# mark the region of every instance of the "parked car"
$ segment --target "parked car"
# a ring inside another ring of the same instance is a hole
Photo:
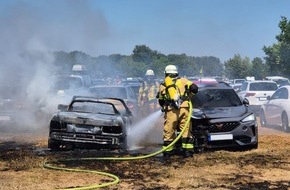
[[[31,126],[31,121],[34,116],[35,116],[34,112],[37,108],[37,104],[30,104],[27,99],[26,96],[25,91],[23,86],[16,83],[16,82],[14,83],[0,84],[0,128],[5,127],[11,128],[16,126],[17,127],[22,127],[26,126],[30,124]]]
[[[235,85],[244,83],[246,80],[247,79],[233,79],[233,83],[232,81],[231,85]]]
[[[267,97],[272,95],[278,88],[277,83],[276,83],[273,81],[267,81],[258,80],[254,81],[248,81],[244,82],[240,88],[240,90],[238,93],[241,99],[247,98],[249,101],[249,109],[255,113],[255,114],[259,115],[260,110],[261,106],[262,105],[267,101]]]
[[[191,119],[192,121],[192,131],[195,141],[194,145],[195,147],[195,151],[201,151],[205,149],[222,148],[252,149],[258,147],[258,127],[255,114],[248,110],[248,103],[247,99],[241,100],[231,86],[226,83],[218,83],[218,86],[200,87],[198,92],[192,100],[193,104],[193,110]]]
[[[144,81],[138,80],[140,79],[136,79],[128,78],[130,79],[123,80],[121,83],[121,85],[126,85],[130,86],[135,94],[136,99],[137,98],[139,94],[139,89],[143,82]]]
[[[260,113],[260,121],[262,126],[265,127],[269,125],[274,126],[280,126],[286,132],[290,132],[289,124],[290,108],[290,87],[288,84],[287,86],[283,86],[278,89],[272,96],[267,98],[268,101],[264,104],[262,105]]]
[[[12,122],[17,120],[17,115],[22,112],[23,108],[23,103],[21,103],[19,98],[17,98],[18,90],[19,87],[14,85],[7,85],[1,84],[0,87],[0,124],[1,126]]]
[[[289,85],[290,83],[289,79],[281,76],[268,76],[264,79],[276,82],[279,88],[280,87],[285,85]]]
[[[242,85],[246,80],[247,79],[233,79],[231,83],[230,82],[230,87],[231,85],[233,89],[238,93],[240,90],[240,88]]]
[[[94,97],[78,96],[74,96],[69,105],[58,105],[59,111],[54,114],[50,122],[49,130],[48,147],[52,150],[56,150],[80,148],[107,148],[112,149],[116,148],[123,149],[127,149],[127,135],[132,124],[133,116],[131,112],[122,99],[112,98],[101,99]]]
[[[104,98],[104,97],[117,98],[123,99],[128,107],[130,109],[134,116],[136,116],[138,107],[138,103],[137,98],[133,91],[131,87],[127,85],[94,85],[96,86],[91,86],[89,89],[90,94],[97,97]]]
[[[196,84],[199,87],[213,86],[217,86],[218,84],[217,80],[214,78],[206,77],[202,77],[200,78],[191,78],[192,82]]]
[[[71,100],[73,96],[80,95],[89,95],[89,88],[91,85],[91,78],[87,75],[60,75],[56,76],[53,76],[52,79],[53,83],[51,89],[51,93],[57,98],[58,102],[59,103],[68,104]]]

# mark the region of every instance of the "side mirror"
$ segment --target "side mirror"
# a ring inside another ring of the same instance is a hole
[[[63,111],[67,110],[68,109],[68,105],[60,104],[58,106],[58,110]]]
[[[243,99],[243,103],[245,106],[249,106],[249,100],[246,98]]]

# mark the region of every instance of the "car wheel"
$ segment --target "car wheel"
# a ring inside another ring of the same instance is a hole
[[[60,149],[60,143],[58,143],[49,139],[48,142],[48,148],[52,149],[50,150],[53,151],[59,151]]]
[[[260,116],[260,121],[261,127],[267,127],[267,123],[264,111],[261,111]]]
[[[288,132],[290,131],[288,117],[286,113],[283,113],[282,116],[281,120],[282,122],[282,127],[283,131]]]

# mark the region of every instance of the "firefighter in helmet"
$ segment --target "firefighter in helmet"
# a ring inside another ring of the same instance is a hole
[[[193,155],[194,142],[190,130],[190,126],[185,126],[188,118],[189,112],[189,102],[192,97],[197,93],[198,87],[193,83],[186,78],[182,78],[178,77],[178,71],[176,65],[169,65],[164,69],[165,77],[164,82],[160,85],[157,97],[162,111],[164,111],[164,117],[163,148],[167,147],[167,146],[173,142],[176,137],[176,131],[178,128],[182,131],[184,127],[187,127],[184,132],[181,139],[182,143],[182,153],[183,157],[192,157]],[[163,154],[166,158],[176,153],[175,147],[171,145],[171,147],[164,151]]]
[[[138,104],[140,112],[140,116],[143,117],[148,116],[151,112],[156,110],[157,106],[157,101],[156,97],[158,90],[158,86],[160,86],[156,84],[156,81],[154,72],[152,69],[148,69],[145,74],[145,78],[142,85],[141,85],[139,89]]]

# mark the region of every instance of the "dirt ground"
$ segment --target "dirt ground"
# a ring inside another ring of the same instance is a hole
[[[43,167],[43,163],[56,159],[69,159],[73,158],[79,160],[59,162],[56,165],[67,168],[76,168],[86,170],[95,170],[101,172],[107,172],[115,175],[120,179],[119,183],[108,186],[106,189],[132,189],[136,190],[175,189],[196,189],[200,190],[207,189],[236,190],[236,189],[245,190],[261,189],[265,190],[269,189],[286,190],[290,190],[290,133],[285,133],[276,128],[259,128],[259,145],[258,149],[247,151],[223,151],[223,150],[200,153],[191,158],[184,159],[178,156],[174,156],[170,161],[164,161],[158,156],[142,159],[123,161],[81,160],[84,158],[101,157],[118,157],[129,156],[122,152],[114,151],[81,150],[58,152],[52,152],[47,149],[47,133],[45,130],[37,133],[33,132],[0,132],[0,190],[62,189],[67,188],[79,188],[95,184],[102,184],[113,180],[108,177],[96,174],[90,173],[68,172],[64,171],[47,169]]]

